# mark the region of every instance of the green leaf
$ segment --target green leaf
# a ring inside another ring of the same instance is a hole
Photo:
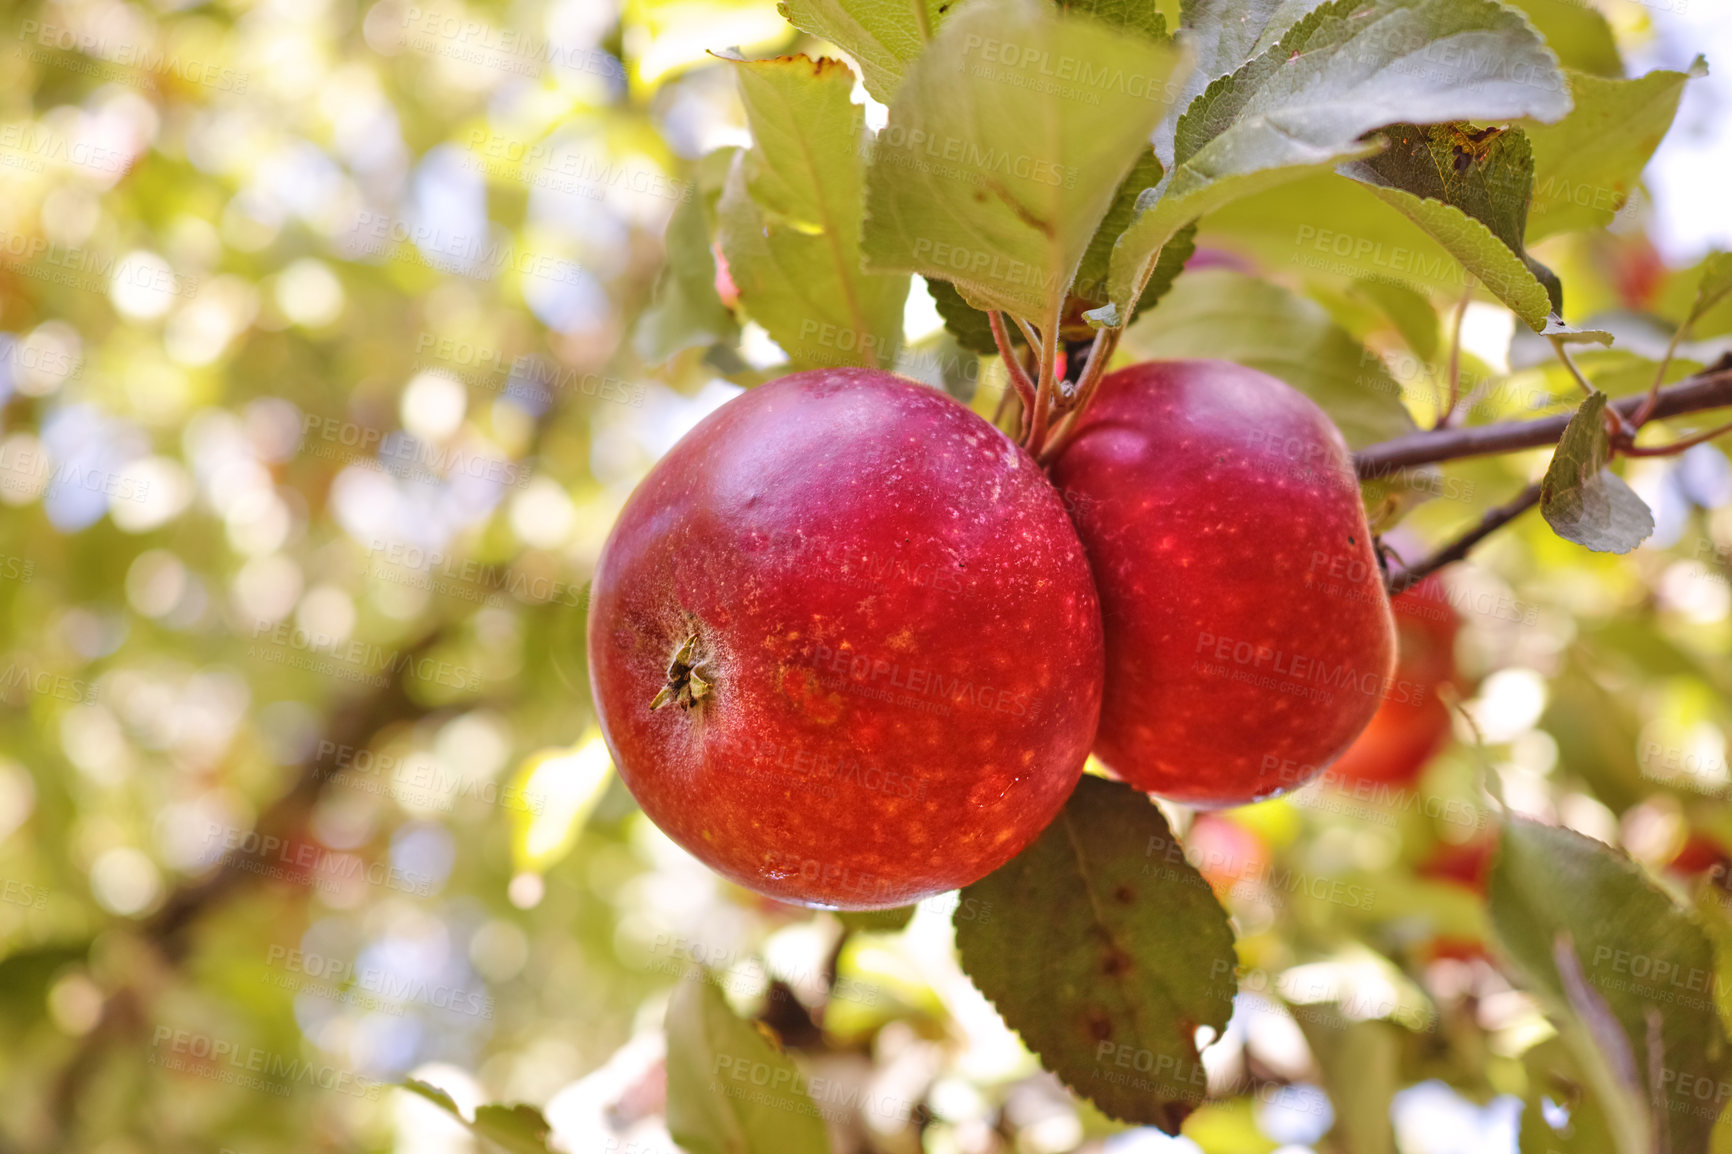
[[[1487,893],[1495,936],[1532,991],[1547,1000],[1561,1033],[1607,1114],[1622,1152],[1668,1150],[1672,1154],[1697,1154],[1706,1150],[1718,1110],[1719,1096],[1696,1097],[1699,1086],[1717,1087],[1730,1068],[1727,1037],[1713,1004],[1714,951],[1700,926],[1627,858],[1579,834],[1512,816],[1504,826]]]
[[[1160,160],[1150,151],[1144,154],[1120,186],[1081,262],[1072,291],[1073,298],[1087,305],[1098,306],[1109,304],[1108,279],[1112,252],[1117,239],[1134,219],[1138,200],[1142,192],[1159,184],[1163,169]],[[1195,251],[1196,228],[1194,223],[1180,230],[1164,247],[1148,286],[1138,302],[1138,314],[1158,303],[1170,288]]]
[[[1158,193],[1145,196],[1140,217],[1119,241],[1112,263],[1112,297],[1122,313],[1145,279],[1154,253],[1181,225],[1233,200],[1377,151],[1363,136],[1383,125],[1533,117],[1547,122],[1562,117],[1570,107],[1565,83],[1554,58],[1523,18],[1491,0],[1331,0],[1294,26],[1271,48],[1229,76],[1217,80],[1183,113],[1174,132],[1174,166]]]
[[[1227,270],[1203,269],[1186,274],[1186,290],[1170,297],[1127,330],[1122,348],[1139,359],[1219,357],[1271,374],[1311,397],[1330,417],[1355,449],[1412,432],[1416,429],[1400,398],[1402,392],[1379,358],[1359,345],[1315,302],[1263,280]]]
[[[956,938],[964,969],[1048,1070],[1112,1118],[1154,1125],[1172,1135],[1207,1090],[1194,1035],[1205,1024],[1219,1034],[1230,1016],[1236,986],[1233,932],[1207,884],[1188,862],[1156,805],[1127,785],[1085,775],[1060,815],[1028,848],[999,870],[964,890],[964,898],[992,904],[993,918],[958,922]]]
[[[781,0],[776,7],[783,17],[802,30],[836,45],[859,63],[865,88],[879,102],[890,104],[906,71],[930,41],[946,11],[955,6],[956,0]]]
[[[1058,8],[1065,13],[1089,16],[1108,24],[1125,29],[1152,41],[1164,41],[1168,37],[1166,20],[1155,0],[1056,0]]]
[[[1182,4],[1181,41],[1194,55],[1195,65],[1175,105],[1175,112],[1182,112],[1217,79],[1235,73],[1241,66],[1270,48],[1292,26],[1322,4],[1325,0],[1187,0]],[[1174,124],[1170,115],[1157,130],[1155,140],[1157,153],[1171,159]]]
[[[1610,439],[1602,419],[1608,396],[1596,390],[1574,414],[1555,450],[1541,488],[1541,513],[1558,535],[1598,552],[1626,553],[1634,549],[1654,531],[1654,520],[1649,509],[1624,481],[1606,467],[1611,455]]]
[[[1513,7],[1522,11],[1535,26],[1564,67],[1604,77],[1621,77],[1623,66],[1611,27],[1604,15],[1590,4],[1572,0],[1505,0]]]
[[[1632,80],[1606,79],[1580,73],[1567,73],[1574,104],[1571,114],[1554,124],[1525,126],[1533,148],[1535,181],[1527,234],[1530,243],[1559,232],[1598,229],[1607,226],[1628,199],[1646,165],[1673,122],[1687,80],[1707,73],[1701,58],[1689,72],[1656,71]]]
[[[891,106],[888,126],[878,135],[868,176],[866,251],[869,267],[913,271],[954,283],[971,305],[1043,320],[1061,304],[1114,193],[1147,148],[1147,137],[1167,105],[1168,83],[1181,58],[1176,51],[1083,16],[1062,16],[1038,0],[973,0],[947,21],[932,50],[916,62]]]
[[[667,264],[658,278],[653,305],[640,316],[633,343],[639,355],[652,364],[661,364],[682,350],[737,339],[738,326],[732,313],[714,290],[716,269],[703,207],[697,198],[683,201],[671,215],[666,234]]]
[[[830,1146],[823,1117],[807,1092],[807,1083],[795,1064],[759,1027],[736,1016],[717,985],[701,974],[683,980],[672,996],[667,1013],[667,1126],[672,1137],[687,1154],[829,1154]]]
[[[1395,1092],[1401,1087],[1402,1028],[1385,1021],[1350,1021],[1340,1016],[1314,1012],[1306,1014],[1298,1021],[1320,1068],[1336,1114],[1332,1130],[1344,1148],[1358,1154],[1393,1154],[1395,1148],[1390,1108]]]
[[[1696,297],[1684,326],[1686,330],[1721,301],[1732,294],[1732,253],[1714,253],[1705,259]]]
[[[1521,1055],[1529,1087],[1521,1119],[1519,1149],[1523,1151],[1543,1151],[1547,1154],[1601,1154],[1616,1147],[1607,1119],[1587,1085],[1587,1078],[1561,1038],[1549,1038]],[[1560,1129],[1554,1129],[1546,1118],[1542,1099],[1549,1099],[1554,1106],[1567,1110],[1568,1116]]]
[[[954,286],[945,281],[928,279],[926,283],[936,307],[948,330],[963,348],[981,355],[997,355],[998,351],[987,314],[971,306]],[[1006,331],[1013,344],[1022,344],[1021,329],[1011,324]]]
[[[1353,282],[1351,289],[1354,294],[1370,301],[1392,324],[1410,350],[1423,361],[1429,362],[1438,356],[1440,341],[1438,316],[1430,300],[1426,295],[1398,282],[1364,277]]]
[[[410,1079],[401,1084],[403,1088],[439,1106],[478,1137],[485,1139],[510,1154],[552,1154],[548,1145],[550,1128],[540,1111],[528,1104],[477,1106],[474,1121],[465,1119],[453,1099],[444,1090],[423,1081]]]
[[[800,367],[830,365],[893,366],[900,346],[908,278],[862,272],[860,243],[863,194],[864,110],[852,101],[853,73],[841,62],[795,56],[755,62],[733,62],[755,145],[736,159],[718,206],[720,240],[743,305]]]
[[[1460,125],[1421,126],[1404,124],[1383,129],[1391,145],[1379,155],[1342,166],[1342,174],[1363,183],[1427,231],[1535,331],[1543,331],[1549,313],[1562,312],[1561,288],[1554,274],[1525,254],[1524,235],[1533,180],[1532,150],[1521,130],[1472,130]]]

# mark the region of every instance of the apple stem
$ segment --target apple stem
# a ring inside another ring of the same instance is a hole
[[[1002,361],[1022,404],[1023,414],[1023,425],[1025,429],[1036,400],[1036,388],[1023,366],[1010,341],[1001,311],[991,309],[988,313],[989,324]]]
[[[686,637],[669,662],[666,673],[667,681],[659,690],[648,706],[652,712],[672,702],[687,710],[712,692],[713,683],[699,674],[698,669],[703,663],[697,652],[699,636],[695,631]]]
[[[1054,299],[1041,334],[1039,372],[1032,418],[1025,446],[1030,454],[1038,457],[1045,443],[1052,409],[1054,405],[1059,328],[1062,322],[1063,295],[1059,294]]]
[[[1046,444],[1039,453],[1038,460],[1044,465],[1050,463],[1075,435],[1076,428],[1094,397],[1106,368],[1116,350],[1122,330],[1102,328],[1096,334],[1088,355],[1088,359],[1067,407],[1069,410],[1054,429]]]

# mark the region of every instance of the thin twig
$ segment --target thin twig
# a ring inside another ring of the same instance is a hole
[[[1374,479],[1409,467],[1456,459],[1505,453],[1555,444],[1567,426],[1572,413],[1532,420],[1419,432],[1366,447],[1355,454],[1355,463],[1361,479]],[[1710,370],[1660,390],[1651,419],[1732,406],[1732,357]],[[1642,404],[1644,397],[1631,396],[1612,402],[1608,407],[1627,417]]]
[[[1631,416],[1630,423],[1637,429],[1641,428],[1651,417],[1667,371],[1679,345],[1690,327],[1691,321],[1687,320],[1676,328],[1659,365],[1643,405]]]
[[[1732,422],[1693,436],[1665,445],[1644,447],[1631,444],[1621,447],[1620,451],[1627,456],[1636,457],[1660,457],[1674,455],[1732,432]]]
[[[1574,362],[1562,337],[1552,336],[1549,340],[1558,356],[1585,394],[1591,396],[1597,391]],[[1635,432],[1623,412],[1609,405],[1604,412],[1604,420],[1609,434],[1617,441],[1626,444],[1633,439]]]
[[[1560,337],[1554,336],[1549,339],[1558,357],[1585,394],[1590,396],[1597,391],[1577,366],[1569,353],[1566,345]]]
[[[1435,428],[1447,428],[1452,421],[1459,398],[1461,340],[1466,309],[1472,298],[1471,283],[1455,310],[1448,370],[1448,399],[1435,424]]]
[[[1391,572],[1388,581],[1388,589],[1391,596],[1397,595],[1448,564],[1464,559],[1473,546],[1538,503],[1540,499],[1541,485],[1535,483],[1528,486],[1509,502],[1488,511],[1479,523],[1450,544],[1410,566]]]

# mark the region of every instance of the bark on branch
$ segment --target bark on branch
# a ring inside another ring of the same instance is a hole
[[[1386,476],[1402,469],[1454,459],[1497,454],[1556,444],[1573,414],[1564,414],[1532,420],[1418,432],[1366,447],[1353,457],[1360,479],[1365,480]],[[1732,406],[1732,358],[1724,358],[1711,369],[1661,390],[1651,420]],[[1608,406],[1629,419],[1644,405],[1645,395],[1634,395],[1614,401]]]

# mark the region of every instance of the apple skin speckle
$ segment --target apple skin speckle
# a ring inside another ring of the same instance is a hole
[[[1276,378],[1228,362],[1198,360],[1142,363],[1106,376],[1074,436],[1050,468],[1088,552],[1102,606],[1107,652],[1106,692],[1095,752],[1121,779],[1148,793],[1203,807],[1241,804],[1299,787],[1328,767],[1401,684],[1392,680],[1395,650],[1393,624],[1349,452],[1337,429],[1311,400]],[[1354,582],[1331,576],[1343,572],[1373,575]]]
[[[879,371],[823,370],[785,376],[739,396],[705,419],[657,464],[627,502],[604,549],[592,584],[588,644],[592,687],[604,733],[623,781],[658,828],[721,875],[773,899],[834,908],[891,908],[971,883],[1009,860],[1054,818],[1078,780],[1099,720],[1104,659],[1100,612],[1086,558],[1058,495],[1030,457],[977,415],[938,391]],[[707,691],[648,708],[665,686],[684,684],[695,671]]]

